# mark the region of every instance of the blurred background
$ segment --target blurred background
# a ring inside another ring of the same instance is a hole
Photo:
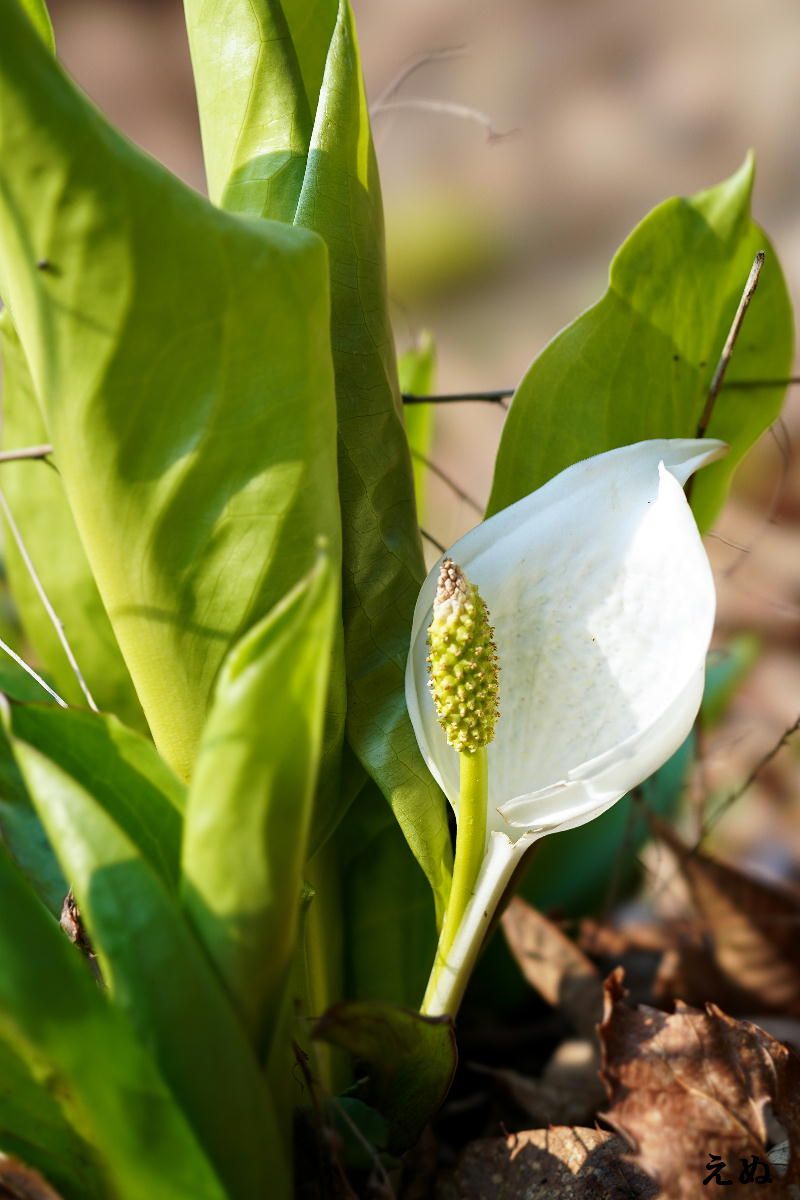
[[[405,0],[354,0],[384,188],[393,315],[400,350],[428,328],[439,347],[439,390],[513,387],[546,341],[604,291],[609,261],[620,242],[651,207],[672,194],[697,191],[731,174],[751,147],[759,163],[753,211],[775,242],[795,303],[800,309],[800,71],[800,8],[794,0],[673,0],[666,6],[636,0]],[[723,724],[708,737],[693,788],[698,799],[738,784],[800,714],[800,475],[795,460],[800,434],[800,387],[790,391],[784,417],[750,458],[709,548],[719,584],[719,644],[744,631],[758,636],[758,657]],[[50,0],[60,55],[67,68],[113,122],[191,185],[204,188],[197,118],[180,0]],[[800,861],[798,738],[760,773],[754,785],[719,826],[717,847],[773,876],[797,879]],[[438,410],[434,460],[480,503],[487,497],[504,410],[494,404],[464,404]],[[475,523],[475,512],[440,481],[432,480],[429,525],[446,545]]]

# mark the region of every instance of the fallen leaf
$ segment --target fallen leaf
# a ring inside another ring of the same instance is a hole
[[[665,964],[663,976],[673,973],[669,983],[662,979],[661,992],[668,986],[680,990],[686,1000],[716,999],[735,1011],[762,1011],[800,1017],[800,956],[797,951],[800,928],[800,896],[783,887],[763,881],[687,847],[669,826],[654,818],[653,830],[674,854],[690,890],[693,903],[702,918],[708,945],[704,956],[703,947],[687,945],[673,964]],[[706,988],[715,983],[715,991],[703,990],[704,975]]]
[[[436,1200],[588,1200],[655,1200],[658,1191],[650,1179],[623,1157],[627,1149],[622,1139],[603,1131],[585,1128],[554,1127],[521,1132],[505,1138],[483,1139],[471,1143],[461,1157],[455,1170],[441,1180],[436,1193]]]
[[[697,1200],[704,1178],[710,1173],[712,1154],[725,1164],[723,1177],[732,1180],[725,1200],[733,1200],[749,1182],[744,1176],[754,1155],[764,1162],[770,1148],[768,1122],[775,1120],[794,1145],[800,1135],[800,1058],[756,1026],[728,1017],[712,1004],[700,1011],[678,1002],[674,1015],[644,1006],[632,1010],[626,1003],[621,971],[614,971],[605,984],[605,1010],[600,1032],[602,1055],[601,1072],[613,1107],[602,1118],[631,1141],[635,1162],[659,1183],[664,1200]],[[783,1179],[773,1170],[769,1200],[800,1195],[791,1189],[800,1183],[800,1157],[793,1151]]]
[[[580,1035],[592,1036],[602,1011],[602,983],[595,967],[577,945],[572,941],[551,921],[519,897],[514,897],[501,917],[503,930],[510,950],[527,982],[550,1004],[564,1011]]]

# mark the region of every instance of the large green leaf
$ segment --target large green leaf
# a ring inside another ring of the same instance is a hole
[[[403,682],[413,608],[425,571],[416,519],[410,458],[403,422],[386,293],[382,202],[353,21],[349,5],[342,0],[328,53],[296,222],[318,231],[327,241],[331,257],[332,335],[340,441],[339,482],[343,525],[345,650],[348,684],[348,737],[364,765],[388,798],[411,849],[430,881],[440,908],[449,887],[450,845],[444,802],[419,753],[406,709]]]
[[[767,258],[727,376],[727,382],[786,377],[792,360],[794,335],[791,305],[778,260],[765,236],[749,215],[754,166],[750,157],[731,179],[690,199],[673,198],[658,206],[633,232],[612,261],[609,289],[602,299],[557,336],[535,360],[516,392],[500,442],[488,512],[494,513],[520,498],[572,463],[611,448],[649,438],[694,437],[712,375],[756,252],[765,248]],[[783,388],[726,389],[718,397],[708,433],[729,443],[730,454],[698,475],[691,494],[700,526],[708,528],[723,502],[735,468],[754,441],[779,414]]]
[[[48,909],[57,917],[60,913],[68,887],[33,806],[4,728],[0,725],[0,842],[22,871],[30,885]]]
[[[389,1148],[396,1153],[403,1152],[417,1141],[424,1127],[440,1107],[448,1092],[457,1064],[457,1050],[453,1023],[449,1017],[427,1017],[387,1004],[352,1002],[333,1006],[318,1022],[313,1032],[315,1038],[349,1051],[366,1072],[366,1099],[387,1121],[389,1128]]]
[[[4,462],[0,474],[0,483],[41,581],[68,638],[95,701],[104,709],[114,712],[129,723],[146,729],[140,706],[88,564],[58,472],[45,461]],[[43,606],[13,538],[4,530],[3,540],[12,593],[23,628],[61,695],[70,702],[82,705],[86,703],[51,620]],[[0,316],[3,376],[3,444],[7,449],[47,443],[48,433],[35,396],[28,365],[7,311]]]
[[[338,620],[340,587],[338,567],[324,553],[311,573],[233,649],[220,672],[211,712],[203,734],[187,808],[182,862],[184,902],[257,1048],[265,1052],[276,1020],[295,945],[320,754],[332,648]]]
[[[128,836],[80,782],[31,746],[17,742],[14,748],[32,798],[71,885],[114,1004],[124,1011],[143,1043],[152,1048],[159,1067],[232,1197],[244,1200],[268,1194],[277,1198],[289,1196],[289,1176],[266,1084],[232,1006],[174,897]]]
[[[12,704],[8,711],[7,724],[16,743],[26,743],[44,755],[90,794],[133,843],[139,852],[170,888],[175,889],[178,885],[182,818],[186,789],[159,756],[151,742],[125,727],[114,717],[52,707]]]
[[[215,180],[219,162],[237,163],[235,177],[226,187],[224,201],[262,215],[286,216],[286,180],[295,173],[307,108],[314,116],[294,223],[318,231],[328,244],[331,270],[333,344],[339,428],[339,473],[344,545],[344,613],[348,698],[348,736],[353,749],[389,800],[412,850],[431,883],[440,909],[449,887],[450,849],[443,798],[421,759],[405,709],[402,681],[413,609],[425,570],[414,509],[411,463],[403,425],[386,294],[382,202],[352,15],[345,0],[285,0],[282,11],[293,42],[255,46],[259,30],[283,27],[278,0],[187,0],[186,7],[209,174]],[[230,47],[241,42],[247,47],[230,89]],[[271,74],[277,81],[278,97],[267,95],[264,81]],[[292,169],[276,181],[276,172],[283,171],[289,157]],[[297,63],[306,93],[297,84]],[[244,161],[245,145],[255,157]]]
[[[393,815],[381,802],[375,783],[368,782],[345,816],[337,839],[341,874],[342,904],[346,919],[345,962],[347,998],[394,1003],[416,1009],[420,1005],[436,950],[436,932],[430,916],[430,898],[425,879],[416,868],[408,846],[398,835]]]
[[[18,1158],[39,1171],[56,1187],[65,1200],[107,1200],[107,1188],[92,1150],[66,1121],[56,1099],[48,1090],[45,1084],[36,1080],[29,1066],[5,1038],[0,1037],[0,1151]]]
[[[64,76],[37,38],[15,0],[0,0],[0,272],[76,523],[103,600],[158,747],[179,774],[188,775],[217,671],[231,643],[268,611],[313,561],[316,535],[325,534],[335,556],[339,538],[326,256],[322,243],[306,232],[270,222],[250,222],[218,211],[116,135]],[[36,270],[40,258],[50,261],[50,271]]]
[[[142,1200],[146,1195],[168,1200],[226,1200],[226,1195],[147,1054],[118,1012],[111,1008],[78,952],[31,892],[15,866],[0,849],[0,909],[14,918],[0,922],[0,1037],[11,1042],[32,1073],[56,1098],[68,1121],[94,1149],[110,1182],[106,1195],[121,1200]]]

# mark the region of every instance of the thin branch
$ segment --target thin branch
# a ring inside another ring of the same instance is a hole
[[[31,667],[0,637],[0,649],[5,653],[14,661],[52,697],[58,705],[64,708],[68,707],[67,702],[51,688],[37,672]]]
[[[420,533],[424,539],[428,541],[432,545],[441,553],[445,553],[446,547],[436,538],[423,528],[420,526]]]
[[[693,852],[697,850],[702,842],[714,826],[729,809],[750,787],[762,771],[788,742],[793,735],[800,731],[800,714],[794,723],[785,730],[777,741],[765,752],[752,769],[744,782],[727,797],[715,810],[709,819],[705,822],[699,839],[693,848]]]
[[[420,462],[451,489],[454,493],[477,513],[482,516],[484,509],[476,500],[461,488],[459,484],[435,463],[420,452],[412,449],[412,456]]]
[[[704,408],[697,426],[696,435],[699,439],[704,437],[709,426],[715,403],[732,356],[746,313],[757,287],[760,274],[766,254],[760,250],[756,255],[747,280],[710,385]]]
[[[424,395],[410,393],[402,393],[403,404],[413,405],[418,404],[442,404],[468,402],[484,402],[498,404],[505,408],[504,401],[513,396],[516,389],[510,388],[453,393]],[[723,382],[720,390],[752,390],[760,388],[782,388],[800,385],[800,375],[782,378],[758,379]]]
[[[450,60],[464,56],[467,51],[465,46],[456,46],[427,52],[414,59],[396,75],[374,101],[370,111],[372,116],[376,107],[384,105],[393,98],[403,85],[421,68],[432,63]]]
[[[408,405],[421,404],[446,404],[468,402],[483,402],[497,404],[506,409],[507,405],[503,402],[514,395],[515,388],[483,391],[474,391],[455,393],[424,395],[409,393],[402,393],[403,403]]]
[[[54,629],[72,670],[90,709],[95,712],[99,711],[82,674],[61,622],[57,615],[34,566],[23,539],[3,492],[0,489],[0,506],[25,566]]]
[[[49,444],[42,444],[33,446],[10,450],[0,451],[0,463],[4,462],[28,460],[44,459],[50,456],[53,452],[53,447]]]
[[[420,98],[408,98],[376,103],[371,110],[371,118],[375,118],[394,111],[414,110],[465,119],[476,123],[485,130],[488,142],[497,142],[518,135],[520,130],[516,128],[504,131],[498,131],[489,115],[470,106],[454,102]]]

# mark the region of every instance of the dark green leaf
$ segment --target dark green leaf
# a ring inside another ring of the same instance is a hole
[[[351,1002],[334,1006],[323,1016],[314,1029],[314,1037],[348,1051],[367,1072],[367,1102],[381,1114],[389,1125],[389,1149],[397,1154],[414,1144],[425,1126],[441,1105],[450,1087],[457,1063],[457,1054],[454,1027],[449,1017],[430,1018],[387,1004]]]
[[[67,1200],[106,1200],[108,1192],[95,1155],[75,1130],[67,1123],[56,1098],[48,1090],[46,1081],[36,1079],[30,1067],[6,1039],[0,1036],[0,1149],[3,1153],[13,1155],[44,1174]]]
[[[342,904],[346,919],[346,995],[354,998],[398,1003],[416,1009],[421,1002],[436,949],[436,933],[431,911],[430,892],[403,839],[397,837],[396,824],[390,811],[381,802],[376,786],[369,782],[353,803],[340,828],[337,839],[342,881]]]
[[[263,616],[313,561],[315,538],[325,534],[335,556],[339,537],[335,458],[335,422],[325,247],[302,230],[222,214],[113,132],[59,71],[13,0],[1,0],[3,32],[0,51],[0,271],[81,540],[158,747],[180,775],[188,775],[218,669],[231,643]],[[35,263],[45,258],[52,269],[39,271]]]
[[[145,859],[172,889],[178,883],[182,816],[185,800],[185,788],[160,757],[151,742],[122,725],[116,718],[83,711],[33,705],[10,705],[8,723],[16,741],[27,743],[55,764],[93,797],[134,844]]]
[[[118,825],[82,784],[32,747],[17,741],[14,747],[32,798],[71,886],[114,1004],[123,1010],[143,1043],[151,1047],[161,1071],[231,1195],[243,1200],[266,1194],[289,1197],[288,1168],[278,1136],[274,1111],[256,1060],[221,985],[167,887]]]
[[[30,885],[53,915],[59,916],[67,889],[67,885],[29,796],[4,728],[0,724],[0,841],[26,877]]]
[[[332,651],[339,612],[340,576],[325,553],[314,568],[233,650],[223,666],[215,689],[213,706],[203,734],[188,803],[183,848],[183,898],[189,916],[205,944],[256,1047],[266,1049],[278,1011],[295,944],[311,824],[314,791],[321,752],[324,714]]]
[[[111,1009],[81,957],[30,890],[4,852],[0,851],[0,908],[7,917],[0,924],[0,1034],[11,1041],[36,1078],[45,1080],[69,1123],[97,1153],[109,1180],[108,1195],[119,1200],[136,1200],[157,1196],[161,1200],[228,1200],[154,1065],[120,1014]]]
[[[492,514],[521,498],[572,463],[611,448],[651,438],[694,437],[708,386],[756,252],[764,248],[768,255],[726,378],[727,384],[750,379],[785,378],[792,362],[794,333],[791,304],[778,260],[765,235],[749,216],[754,164],[750,158],[731,179],[690,199],[671,199],[660,205],[635,229],[612,261],[609,290],[602,299],[557,336],[534,362],[517,390],[502,436],[488,509]],[[730,443],[729,456],[698,474],[692,493],[693,506],[702,529],[709,527],[724,501],[733,472],[745,453],[781,410],[783,387],[743,389],[723,388],[707,432]]]

